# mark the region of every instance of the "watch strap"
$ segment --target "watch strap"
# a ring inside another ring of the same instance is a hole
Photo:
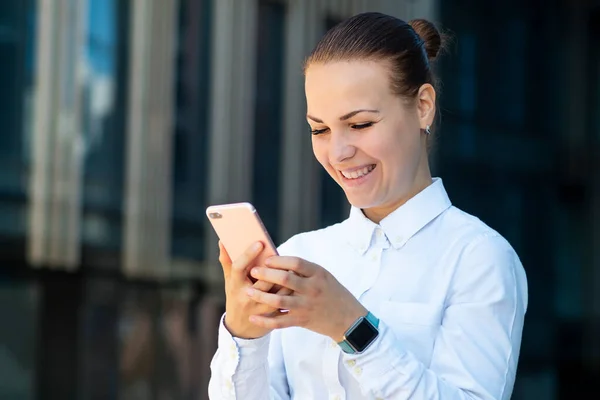
[[[370,312],[369,311],[365,317],[374,327],[378,329],[379,327],[379,319],[376,317]]]
[[[354,354],[355,352],[355,351],[346,340],[342,340],[344,341],[338,342],[338,344],[344,353],[350,354]]]

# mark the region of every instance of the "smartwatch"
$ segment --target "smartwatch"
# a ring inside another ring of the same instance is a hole
[[[345,353],[350,354],[359,354],[365,351],[375,340],[379,334],[378,325],[379,327],[379,321],[372,313],[368,312],[366,316],[359,318],[345,333],[342,341],[338,343],[338,344]]]

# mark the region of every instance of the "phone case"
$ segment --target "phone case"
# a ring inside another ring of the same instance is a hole
[[[276,249],[257,212],[253,205],[249,203],[235,203],[233,204],[215,205],[207,208],[206,213],[216,233],[233,261],[240,257],[252,244],[258,241],[263,243],[264,249],[256,260],[256,265],[264,265],[264,261],[271,256],[278,254]]]

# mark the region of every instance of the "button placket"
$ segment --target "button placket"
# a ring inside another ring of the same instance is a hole
[[[230,357],[233,361],[234,360],[238,357],[238,350],[235,344],[231,344],[229,350]]]
[[[355,295],[359,300],[363,294],[373,287],[379,276],[381,268],[381,259],[383,248],[377,246],[373,246],[365,255],[363,259],[366,261],[362,272],[362,276],[360,280],[360,284],[359,289]]]
[[[379,254],[375,252],[371,255],[370,259],[372,262],[376,262],[379,261]]]

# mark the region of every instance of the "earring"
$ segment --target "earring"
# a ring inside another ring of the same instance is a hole
[[[431,134],[430,127],[431,126],[427,125],[424,131],[425,131],[426,135],[430,135]]]

